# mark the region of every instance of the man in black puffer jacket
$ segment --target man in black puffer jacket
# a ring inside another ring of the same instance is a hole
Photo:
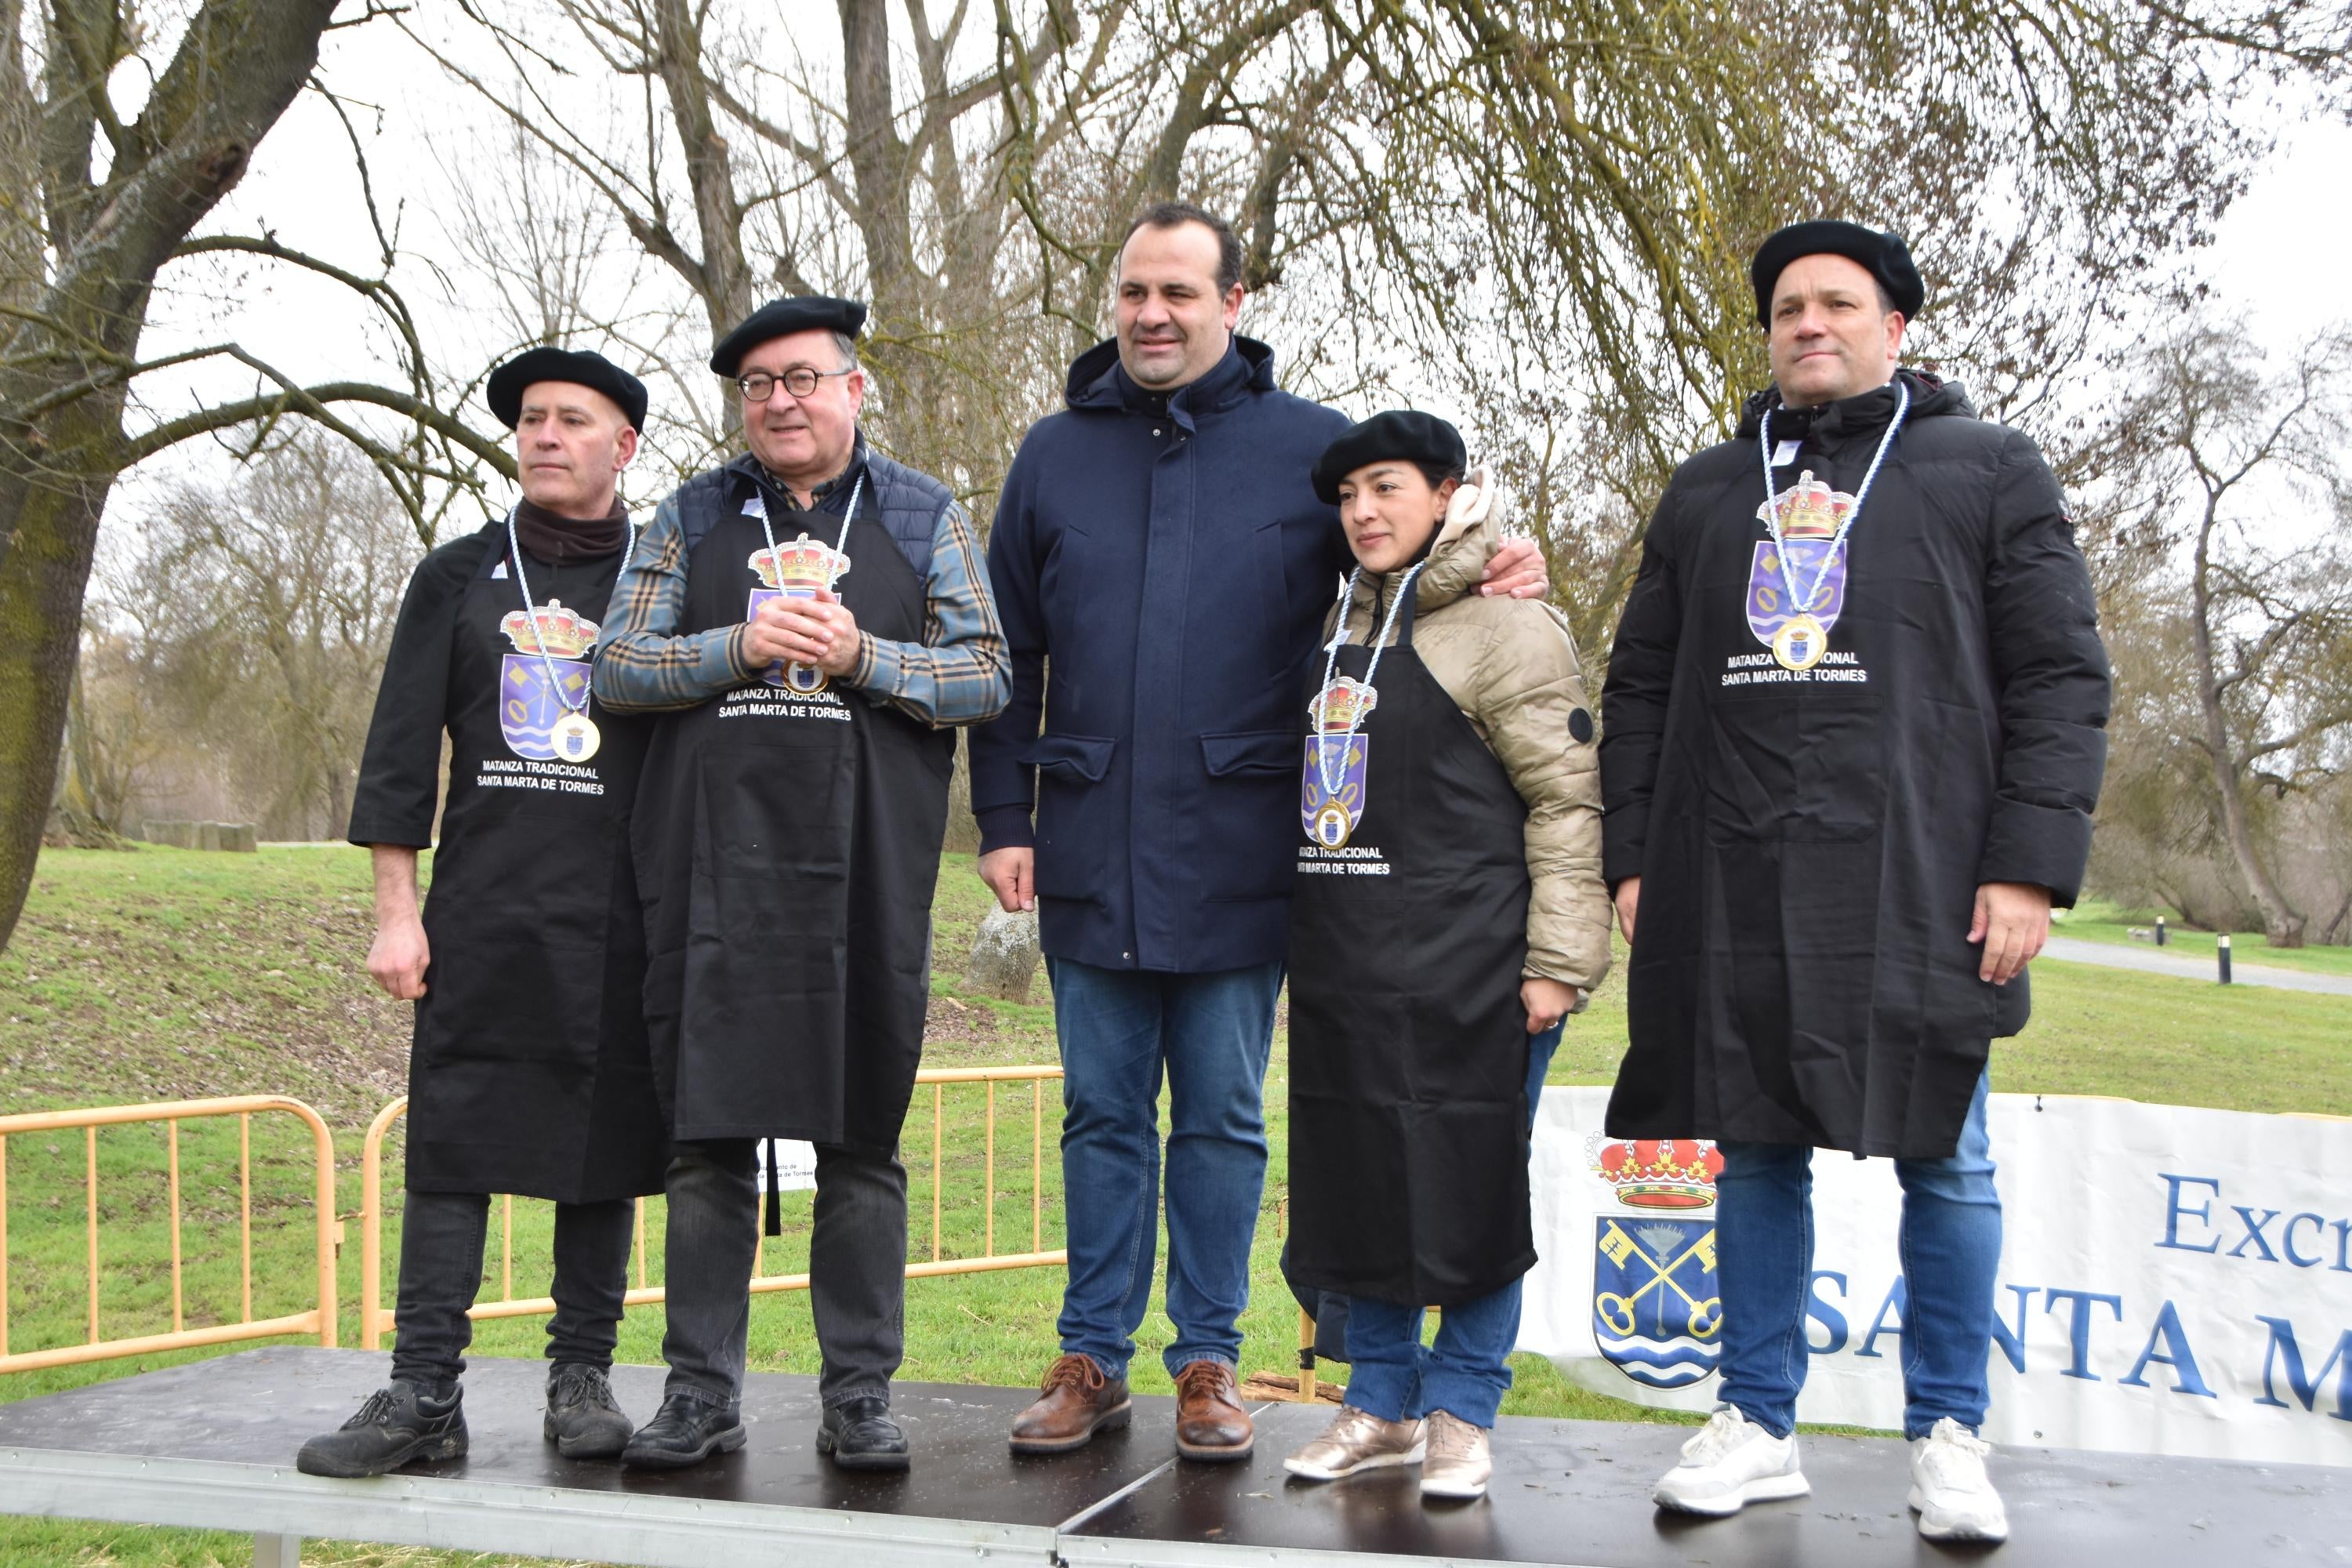
[[[2023,434],[1979,420],[1958,385],[1897,366],[1903,331],[1925,297],[1904,241],[1843,222],[1783,228],[1761,246],[1750,270],[1776,383],[1749,403],[1738,436],[1683,464],[1659,503],[1608,666],[1602,751],[1606,871],[1629,943],[1630,1044],[1607,1117],[1612,1137],[1708,1137],[1722,1147],[1717,1236],[1724,1405],[1655,1491],[1660,1505],[1707,1515],[1806,1491],[1792,1434],[1807,1352],[1801,1314],[1811,1276],[1810,1152],[1814,1146],[1894,1158],[1904,1192],[1906,1423],[1921,1533],[1940,1540],[2001,1540],[2008,1525],[1976,1432],[1983,1418],[2001,1221],[1984,1125],[1990,1044],[2027,1021],[2026,965],[2081,886],[2104,760],[2110,684],[2088,577],[2055,477]]]

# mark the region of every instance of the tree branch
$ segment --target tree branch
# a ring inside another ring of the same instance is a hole
[[[334,382],[304,388],[258,359],[232,345],[225,352],[280,385],[280,391],[189,412],[127,440],[122,449],[126,468],[192,437],[292,413],[302,415],[334,430],[373,457],[405,463],[357,428],[333,415],[329,405],[354,403],[382,407],[402,415],[460,447],[511,481],[517,476],[516,461],[504,447],[412,394],[367,383]]]

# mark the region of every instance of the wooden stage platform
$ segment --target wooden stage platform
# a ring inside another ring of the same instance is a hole
[[[1110,1568],[1125,1564],[1337,1564],[1373,1553],[1402,1563],[1559,1563],[1601,1568],[1742,1564],[1763,1568],[1874,1568],[1997,1556],[2002,1568],[2236,1568],[2352,1563],[2352,1470],[2010,1449],[1994,1461],[2012,1517],[2012,1542],[1996,1552],[1941,1550],[1918,1541],[1906,1508],[1906,1452],[1892,1440],[1806,1437],[1812,1497],[1704,1523],[1657,1512],[1646,1498],[1687,1428],[1505,1417],[1496,1438],[1497,1472],[1488,1499],[1466,1505],[1423,1506],[1412,1471],[1391,1470],[1325,1486],[1292,1481],[1280,1459],[1330,1418],[1331,1407],[1275,1405],[1259,1411],[1257,1451],[1248,1464],[1204,1467],[1173,1458],[1171,1400],[1139,1398],[1134,1426],[1070,1457],[1027,1460],[1009,1455],[1003,1432],[1028,1391],[926,1384],[899,1384],[894,1405],[914,1445],[914,1469],[903,1478],[837,1472],[813,1449],[818,1406],[814,1379],[758,1373],[747,1392],[748,1447],[687,1472],[652,1473],[560,1458],[541,1436],[541,1363],[477,1358],[467,1373],[470,1457],[361,1482],[307,1478],[291,1462],[304,1437],[339,1424],[388,1373],[384,1353],[291,1347],[252,1351],[0,1406],[0,1511],[231,1530],[255,1534],[257,1563],[294,1564],[300,1537],[327,1537],[677,1568],[741,1564],[1029,1564],[1038,1568]],[[625,1411],[641,1422],[657,1406],[662,1369],[623,1365],[613,1379]]]

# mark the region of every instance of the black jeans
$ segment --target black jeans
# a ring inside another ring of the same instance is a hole
[[[751,1279],[758,1241],[761,1209],[751,1140],[715,1140],[678,1143],[667,1174],[666,1393],[730,1407],[739,1403],[745,1369]],[[888,1398],[888,1383],[902,1360],[907,1215],[905,1170],[895,1158],[819,1145],[810,1266],[812,1310],[822,1359],[820,1396],[827,1408],[861,1397]]]
[[[460,1377],[473,1327],[467,1314],[481,1283],[489,1194],[410,1192],[406,1195],[403,1222],[393,1378],[446,1391]],[[635,1210],[633,1199],[581,1205],[557,1204],[553,1248],[555,1311],[548,1325],[547,1358],[555,1363],[583,1363],[609,1370],[623,1310]]]

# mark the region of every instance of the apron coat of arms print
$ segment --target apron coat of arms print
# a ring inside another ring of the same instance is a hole
[[[587,656],[597,637],[600,626],[552,599],[529,617],[520,608],[505,615],[499,627],[516,651],[502,655],[498,708],[502,739],[517,756],[534,761],[566,760],[553,728],[569,711],[585,709],[591,687],[591,668]]]
[[[1301,823],[1309,840],[1328,849],[1345,846],[1360,824],[1367,806],[1367,775],[1370,737],[1355,731],[1379,701],[1374,688],[1342,675],[1309,703],[1310,732],[1306,741],[1301,805]]]
[[[1702,1140],[1611,1140],[1595,1136],[1588,1152],[1591,1170],[1612,1192],[1596,1221],[1591,1325],[1602,1357],[1633,1380],[1651,1389],[1673,1390],[1700,1383],[1718,1370],[1721,1305],[1717,1267],[1714,1180],[1724,1161],[1712,1142]]]
[[[820,541],[813,540],[804,532],[772,551],[764,546],[751,554],[745,563],[763,584],[749,590],[745,620],[752,620],[763,604],[778,598],[812,598],[821,591],[829,591],[850,566],[846,555]],[[790,689],[802,696],[814,696],[826,689],[829,680],[814,666],[772,663],[761,678],[768,685]]]
[[[1821,625],[1824,635],[1834,626],[1843,609],[1847,580],[1847,551],[1841,548],[1829,559],[1840,523],[1853,506],[1853,496],[1831,489],[1807,470],[1776,498],[1783,545],[1777,547],[1769,537],[1755,542],[1745,602],[1748,624],[1758,642],[1769,648],[1784,625],[1801,613],[1810,613]],[[1793,581],[1799,593],[1811,593],[1813,603],[1801,606],[1790,602],[1788,584]],[[1758,507],[1758,519],[1768,520],[1771,508],[1769,503]],[[1786,572],[1780,553],[1786,549]]]

